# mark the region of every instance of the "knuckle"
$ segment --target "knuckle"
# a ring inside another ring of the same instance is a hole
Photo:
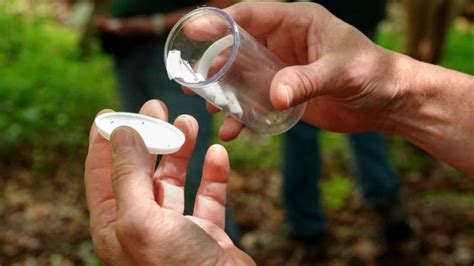
[[[349,69],[344,71],[344,78],[342,79],[343,83],[342,86],[345,88],[351,88],[358,87],[360,84],[361,78],[361,71],[357,69]]]
[[[93,233],[92,234],[92,240],[93,248],[94,252],[99,259],[103,261],[108,261],[112,255],[112,250],[110,249],[111,243],[109,243],[109,236],[104,232],[100,230]]]
[[[95,237],[99,235],[99,230],[98,226],[94,223],[91,222],[89,225],[89,230],[92,237]]]
[[[104,246],[98,245],[97,246],[96,241],[93,237],[93,250],[95,255],[102,261],[108,261],[109,258],[108,253],[105,249]]]
[[[127,241],[128,240],[136,237],[136,232],[139,232],[138,226],[136,221],[133,219],[129,218],[129,216],[127,215],[118,220],[116,226],[116,235],[119,242]]]

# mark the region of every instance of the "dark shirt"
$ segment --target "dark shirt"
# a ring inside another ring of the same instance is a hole
[[[378,23],[385,17],[385,10],[386,0],[315,0],[311,2],[319,3],[339,18],[350,24],[363,31],[368,29],[375,28]]]
[[[149,16],[158,13],[166,13],[192,6],[200,5],[206,2],[202,0],[174,0],[170,1],[166,0],[112,0],[111,11],[111,15],[115,17],[125,18],[137,16]],[[123,37],[103,32],[100,35],[102,47],[104,51],[117,57],[121,57],[126,56],[134,49],[140,48],[142,45],[159,40],[164,43],[166,36],[139,36]]]
[[[157,13],[166,13],[190,6],[200,5],[205,3],[205,1],[199,0],[174,0],[170,1],[166,0],[112,0],[111,14],[116,17],[148,16]]]

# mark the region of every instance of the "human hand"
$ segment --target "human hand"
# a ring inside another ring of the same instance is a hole
[[[182,115],[175,120],[174,125],[184,133],[186,140],[182,148],[176,153],[163,156],[159,166],[155,171],[156,156],[149,155],[140,136],[131,128],[122,127],[115,130],[111,137],[110,143],[99,135],[94,125],[91,129],[89,150],[85,165],[85,182],[88,206],[91,218],[90,227],[95,251],[98,257],[108,265],[186,265],[191,264],[206,265],[210,264],[215,265],[254,264],[251,258],[235,246],[224,231],[226,191],[229,172],[228,156],[224,148],[218,145],[210,147],[204,160],[202,180],[197,194],[193,216],[183,216],[184,204],[184,187],[187,168],[195,143],[198,132],[198,124],[192,116]],[[167,108],[160,102],[152,99],[143,106],[139,113],[167,121]]]
[[[155,34],[155,31],[153,23],[152,18],[148,17],[135,17],[124,19],[115,18],[104,16],[98,16],[94,21],[94,25],[99,29],[105,32],[116,35],[121,36],[147,36]]]
[[[270,91],[270,98],[275,108],[283,110],[303,102],[308,102],[303,119],[307,123],[333,131],[346,132],[357,132],[383,129],[387,115],[399,107],[402,101],[397,101],[404,92],[402,88],[407,87],[408,79],[401,78],[400,72],[411,72],[414,60],[400,60],[403,56],[384,50],[373,43],[358,30],[340,20],[319,5],[311,3],[241,3],[225,9],[238,24],[257,39],[289,66],[279,71],[273,78]],[[243,127],[237,121],[227,117],[222,126],[220,132],[221,139],[228,140],[235,138]]]

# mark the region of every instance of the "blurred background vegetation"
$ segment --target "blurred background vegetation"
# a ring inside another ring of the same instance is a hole
[[[44,265],[99,264],[93,254],[87,229],[88,217],[82,185],[82,167],[87,148],[88,131],[96,113],[103,108],[119,109],[111,61],[94,46],[90,56],[81,59],[78,46],[80,31],[66,25],[59,1],[0,0],[0,222],[0,264]],[[474,182],[451,168],[432,159],[399,138],[387,136],[387,140],[393,164],[407,186],[407,199],[413,200],[408,209],[420,224],[431,224],[434,229],[418,225],[418,230],[432,232],[437,244],[427,244],[426,261],[449,261],[449,265],[471,265],[474,258]],[[280,153],[280,137],[265,138],[245,133],[240,140],[225,144],[229,151],[233,168],[231,195],[244,236],[243,243],[260,262],[279,263],[268,258],[282,247],[271,245],[272,235],[283,224],[279,196],[281,158]],[[337,220],[345,214],[361,212],[357,194],[353,189],[350,155],[345,138],[341,134],[324,133],[321,139],[324,158],[323,202],[328,209],[330,222],[343,225],[348,222]],[[458,18],[449,32],[441,65],[474,75],[474,25],[465,19]],[[377,40],[384,47],[398,51],[402,49],[401,17],[399,8],[393,3],[389,19],[381,25]],[[440,224],[428,220],[436,215]],[[459,224],[453,223],[453,217],[459,217]],[[222,117],[216,119],[216,129]]]

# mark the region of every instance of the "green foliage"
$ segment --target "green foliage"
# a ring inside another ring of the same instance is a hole
[[[59,162],[61,158],[76,154],[78,150],[86,148],[89,127],[96,112],[103,107],[116,107],[113,79],[108,59],[95,55],[90,61],[82,62],[77,59],[77,34],[58,25],[47,17],[33,16],[29,17],[0,8],[0,34],[2,38],[0,45],[0,133],[0,155],[2,162],[23,160],[27,157],[28,164],[33,162],[33,167],[47,168],[54,161]]]
[[[423,201],[429,204],[436,204],[449,206],[464,207],[469,207],[474,206],[474,193],[470,192],[471,193],[463,193],[448,191],[434,191],[432,192],[428,192],[423,195]]]
[[[457,70],[466,73],[473,75],[474,73],[474,28],[472,25],[469,30],[464,31],[456,30],[453,28],[449,31],[444,49],[444,56],[440,64],[448,68]]]
[[[350,195],[353,186],[351,180],[341,175],[336,175],[331,178],[327,180],[322,180],[321,185],[322,203],[324,207],[328,209],[339,210],[343,208],[347,199]]]
[[[212,143],[220,143],[228,150],[230,162],[233,168],[249,168],[270,169],[279,168],[281,164],[281,148],[280,150],[281,137],[271,137],[259,136],[251,133],[244,130],[240,136],[235,140],[228,142],[221,142],[218,137],[219,128],[223,120],[223,113],[219,113],[215,115],[213,133],[214,131]]]
[[[389,22],[385,22],[387,23],[381,23],[379,27],[378,32],[375,38],[375,42],[379,45],[387,49],[400,52],[402,49],[402,40],[399,35],[401,34],[395,30],[393,26],[393,23]]]
[[[416,149],[415,146],[408,145],[407,141],[398,137],[394,137],[390,142],[389,151],[391,162],[394,167],[400,171],[409,172],[418,172],[425,167],[426,161],[424,157],[416,154],[414,154]],[[418,152],[421,153],[421,150]]]
[[[321,156],[324,163],[323,172],[323,177],[332,174],[341,174],[345,173],[349,170],[349,166],[351,162],[351,154],[348,143],[347,139],[347,135],[343,134],[329,132],[325,131],[321,131],[319,141],[321,149]]]
[[[461,30],[453,26],[448,33],[444,47],[441,63],[442,66],[469,74],[474,74],[474,31],[471,26],[466,30]],[[396,32],[390,24],[382,24],[376,38],[376,42],[383,47],[396,51],[402,51],[403,44],[402,43],[402,39],[399,32]]]

